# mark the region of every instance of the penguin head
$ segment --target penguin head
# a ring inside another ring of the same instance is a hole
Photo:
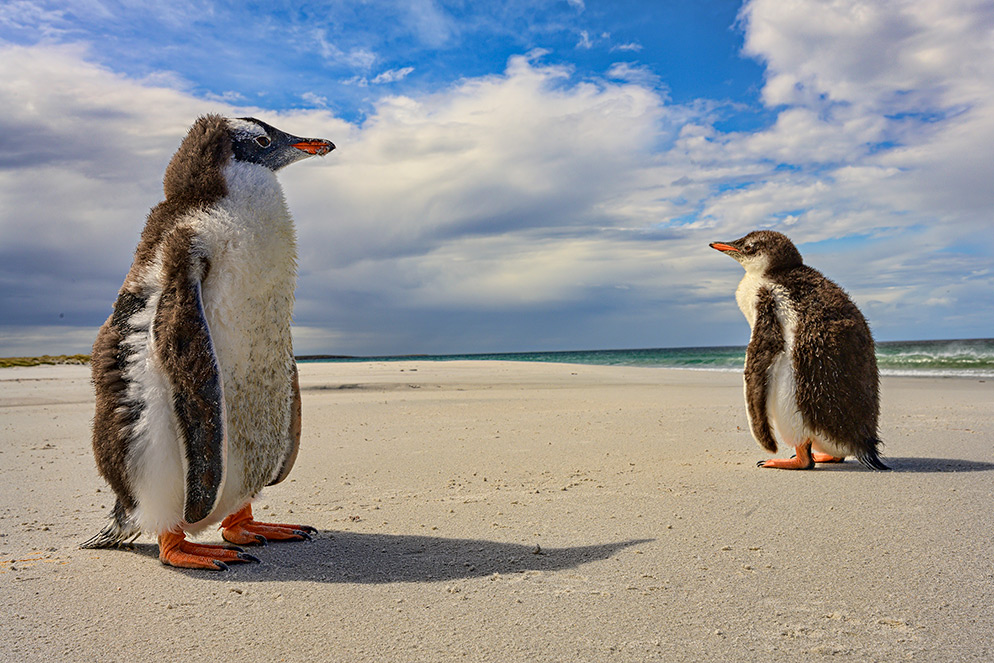
[[[791,241],[784,234],[774,231],[762,230],[752,232],[741,238],[730,242],[713,242],[709,246],[728,255],[739,262],[747,272],[762,274],[800,266],[803,262],[801,255]]]
[[[321,139],[303,138],[288,134],[256,118],[245,117],[228,119],[227,124],[231,140],[233,160],[258,164],[275,171],[302,159],[315,155],[323,156],[336,148],[331,141]]]

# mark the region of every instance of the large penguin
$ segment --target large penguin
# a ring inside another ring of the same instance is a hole
[[[100,329],[92,353],[92,376],[97,398],[92,441],[98,468],[118,496],[109,525],[81,547],[110,547],[132,540],[144,531],[158,535],[160,561],[176,567],[226,569],[226,562],[259,561],[235,546],[195,544],[184,537],[221,522],[223,539],[236,545],[308,539],[313,527],[260,523],[252,518],[251,502],[264,486],[283,481],[296,459],[300,433],[300,396],[290,330],[296,275],[296,232],[275,172],[293,162],[335,149],[329,140],[296,138],[254,118],[230,119],[208,114],[195,122],[165,171],[165,200],[152,209],[111,316]]]
[[[813,268],[804,265],[800,253],[785,235],[771,231],[755,231],[733,242],[711,242],[710,246],[737,260],[747,271],[736,291],[737,302],[752,330],[746,357],[744,377],[747,412],[753,436],[761,446],[773,453],[777,450],[774,428],[785,443],[795,448],[794,458],[759,461],[759,467],[790,469],[812,469],[816,462],[841,462],[850,454],[870,469],[887,470],[878,453],[879,380],[872,335],[863,315],[840,287]]]

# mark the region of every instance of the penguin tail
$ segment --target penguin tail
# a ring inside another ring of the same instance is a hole
[[[123,505],[118,501],[114,507],[110,522],[99,532],[79,545],[81,549],[113,548],[132,543],[141,533],[140,528],[130,521]]]
[[[877,448],[881,443],[876,437],[866,441],[865,448],[855,454],[858,461],[868,469],[880,471],[889,471],[891,468],[884,464],[881,460],[878,453]]]

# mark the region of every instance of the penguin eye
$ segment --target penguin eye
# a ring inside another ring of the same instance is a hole
[[[260,146],[264,148],[269,147],[271,143],[271,139],[267,136],[259,136],[255,138],[256,143]]]
[[[755,248],[753,244],[749,243],[750,244],[746,244],[743,248],[744,253],[751,253],[755,250],[753,249]]]

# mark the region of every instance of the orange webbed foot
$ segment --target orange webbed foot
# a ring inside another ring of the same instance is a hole
[[[810,465],[806,464],[794,457],[789,459],[773,459],[758,461],[757,466],[763,468],[789,469],[796,470],[804,470],[813,468],[813,461]]]
[[[795,456],[788,459],[771,459],[757,462],[757,466],[763,468],[770,468],[796,470],[805,470],[814,468],[815,462],[811,452],[811,442],[809,441],[795,447]]]
[[[317,532],[315,528],[304,525],[277,523],[266,523],[255,521],[252,515],[251,504],[226,517],[221,525],[222,536],[226,541],[241,545],[264,545],[270,541],[299,541],[312,539],[310,534]]]
[[[183,533],[169,532],[158,536],[159,550],[159,559],[163,564],[180,568],[219,570],[228,570],[227,563],[252,562],[259,562],[260,560],[236,547],[219,545],[199,544],[186,540]]]
[[[842,463],[845,461],[845,457],[839,457],[830,455],[830,454],[818,452],[812,452],[812,458],[815,463]]]

